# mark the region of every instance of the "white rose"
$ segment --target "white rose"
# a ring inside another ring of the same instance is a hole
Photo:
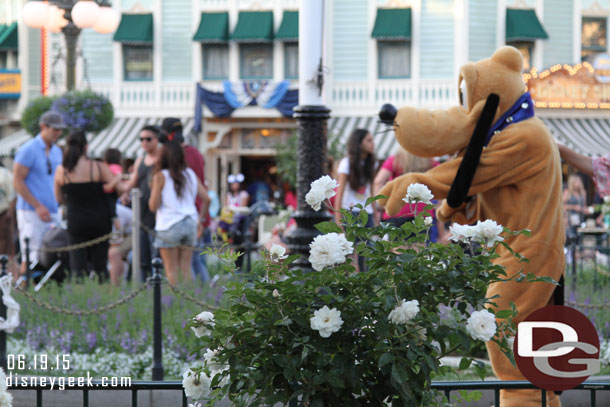
[[[424,219],[424,223],[427,227],[428,226],[432,225],[433,221],[432,217],[430,216],[426,216]]]
[[[494,315],[485,309],[480,311],[474,311],[468,319],[466,327],[467,331],[472,338],[484,341],[490,341],[494,336],[497,329]]]
[[[346,256],[353,253],[353,242],[348,241],[343,234],[329,233],[330,234],[316,236],[310,245],[310,252],[309,261],[314,269],[317,271],[321,271],[326,267],[344,263],[346,260]]]
[[[321,205],[324,200],[329,199],[335,195],[336,193],[335,189],[338,187],[338,183],[328,175],[326,175],[313,182],[312,182],[310,191],[306,195],[305,199],[307,204],[311,206],[315,211],[321,210]]]
[[[314,312],[314,317],[310,317],[310,325],[313,330],[318,330],[321,337],[328,338],[333,333],[339,331],[343,323],[341,316],[341,312],[336,309],[337,308],[330,309],[325,305],[324,307]]]
[[[211,330],[207,327],[214,327],[215,323],[214,322],[214,316],[211,312],[205,311],[199,314],[193,318],[194,322],[198,324],[197,326],[191,327],[197,338],[200,338],[204,336],[208,336],[211,334]]]
[[[183,374],[183,380],[182,384],[184,389],[185,395],[195,400],[199,400],[202,399],[208,395],[210,390],[211,382],[210,378],[204,373],[197,374],[190,369]]]
[[[496,242],[504,240],[499,236],[503,231],[503,227],[492,220],[489,219],[482,222],[478,221],[474,227],[475,233],[474,237],[476,241],[483,243],[487,245],[487,247],[492,247]]]
[[[466,225],[462,225],[455,223],[450,226],[449,231],[451,235],[448,239],[455,242],[469,243],[471,238],[475,237],[476,229],[472,226]]]
[[[273,297],[278,298],[281,296],[278,290],[276,289],[274,289],[272,293]]]
[[[9,392],[5,391],[0,391],[0,407],[12,407],[13,405],[13,397]]]
[[[282,246],[274,243],[269,250],[269,253],[272,260],[275,261],[286,259],[288,257],[286,254],[286,249]]]
[[[392,323],[397,324],[405,324],[414,318],[419,312],[419,302],[416,300],[406,301],[403,299],[389,314],[388,318]]]
[[[220,354],[220,349],[207,349],[204,355],[204,362],[207,367],[211,370],[213,376],[218,373],[223,372],[229,369],[229,365],[220,363],[218,359],[218,355]]]
[[[416,203],[421,202],[429,205],[434,197],[433,195],[426,185],[416,183],[409,185],[406,196],[403,199],[404,202],[409,203]]]

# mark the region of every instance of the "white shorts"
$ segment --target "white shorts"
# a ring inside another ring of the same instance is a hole
[[[34,210],[16,210],[17,214],[17,223],[19,232],[20,248],[22,255],[22,261],[25,261],[25,239],[26,237],[30,239],[29,243],[30,253],[29,259],[31,264],[37,263],[39,259],[39,250],[42,244],[43,236],[51,227],[51,226],[59,222],[59,215],[56,213],[51,215],[51,222],[46,222],[42,221]]]

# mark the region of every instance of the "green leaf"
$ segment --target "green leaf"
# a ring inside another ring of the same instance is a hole
[[[513,311],[511,310],[500,310],[502,311],[498,311],[495,313],[495,317],[499,319],[506,319],[512,316],[513,315]]]
[[[331,233],[343,233],[343,232],[339,226],[334,222],[330,221],[325,221],[327,222],[321,222],[315,225],[315,228],[319,231],[324,234]]]
[[[338,388],[344,388],[344,384],[343,381],[336,372],[329,372],[326,377],[326,381],[332,386]]]
[[[393,355],[390,353],[385,353],[379,358],[378,363],[378,368],[380,369],[384,366],[393,361]]]
[[[460,362],[459,365],[459,369],[461,370],[465,370],[469,368],[472,362],[472,359],[464,357],[463,357]]]

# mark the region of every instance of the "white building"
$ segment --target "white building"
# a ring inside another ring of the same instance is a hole
[[[325,4],[324,42],[325,104],[332,110],[329,131],[346,137],[356,126],[379,130],[376,115],[382,103],[444,108],[456,104],[457,71],[464,62],[489,57],[497,47],[510,43],[523,51],[527,63],[542,73],[547,68],[567,65],[572,69],[584,59],[608,52],[608,20],[610,0],[328,0]],[[107,146],[116,146],[129,156],[138,153],[137,130],[144,124],[159,123],[163,116],[183,117],[187,133],[194,125],[197,85],[222,96],[227,84],[256,94],[258,83],[287,81],[290,88],[298,86],[298,11],[301,0],[113,0],[113,7],[122,14],[122,23],[115,34],[102,35],[86,28],[81,34],[77,72],[77,88],[89,87],[107,96],[114,104],[116,121],[93,140],[90,149],[98,155]],[[277,109],[249,106],[235,109],[229,117],[216,117],[208,107],[203,108],[202,130],[196,141],[206,158],[206,175],[213,180],[216,188],[223,186],[226,174],[271,164],[275,145],[297,128],[294,119],[281,115]],[[47,81],[49,93],[61,92],[63,85],[62,35],[49,35],[46,40],[46,53],[41,48],[41,33],[19,22],[23,0],[5,0],[0,7],[0,24],[18,24],[18,50],[4,50],[0,32],[0,68],[20,68],[22,84],[20,101],[0,104],[3,122],[17,119],[27,101],[41,93],[41,84]],[[553,102],[538,110],[558,139],[590,153],[608,150],[608,112],[610,97],[602,96],[596,108],[588,101],[583,109],[578,102]],[[379,159],[391,153],[395,144],[391,132],[375,136]],[[18,134],[0,142],[0,154],[9,154],[26,137]]]

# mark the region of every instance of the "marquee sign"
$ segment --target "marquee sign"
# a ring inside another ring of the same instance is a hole
[[[14,70],[0,69],[0,99],[17,99],[20,97],[21,85],[21,74],[19,70]]]
[[[524,74],[524,80],[537,108],[574,109],[610,109],[610,84],[608,80],[610,76],[610,55],[603,54],[598,56],[592,66],[588,61],[573,66],[567,65],[556,65],[542,72],[537,72],[534,67],[529,73]]]

